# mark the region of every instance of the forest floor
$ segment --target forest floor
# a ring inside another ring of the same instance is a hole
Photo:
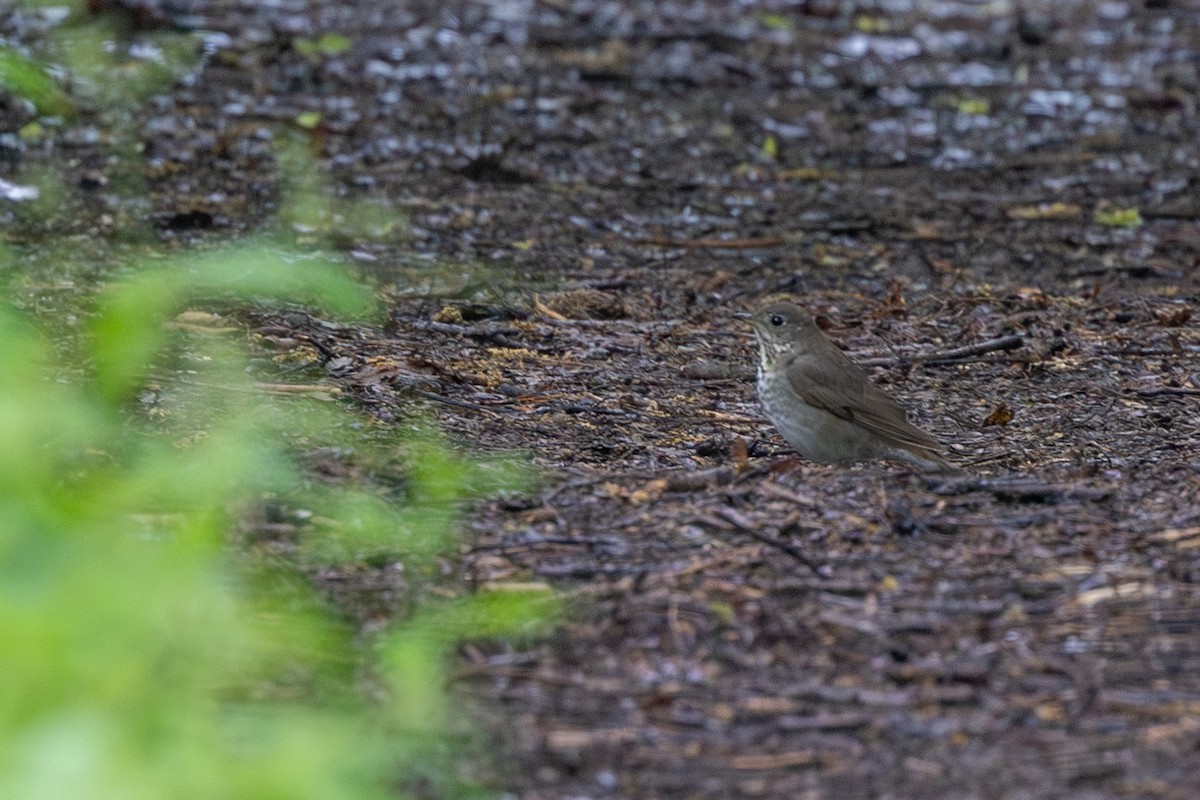
[[[1200,7],[1193,2],[888,3],[545,0],[174,4],[188,26],[221,34],[205,68],[144,113],[154,219],[163,238],[239,236],[264,221],[279,199],[265,129],[315,112],[318,156],[345,197],[385,202],[399,222],[392,239],[345,239],[343,249],[389,300],[386,326],[333,325],[302,313],[252,315],[252,330],[264,343],[313,349],[333,383],[382,423],[430,413],[466,453],[527,453],[540,487],[479,505],[455,568],[466,584],[547,583],[568,602],[567,618],[551,637],[530,645],[465,645],[454,681],[496,743],[474,768],[483,781],[523,799],[679,797],[914,798],[1192,798],[1200,781],[1200,320],[1196,312],[1200,241]],[[780,296],[802,303],[964,466],[958,474],[925,474],[887,463],[840,467],[795,462],[756,404],[752,331],[734,316]],[[363,623],[398,614],[403,587],[392,565],[364,565],[316,579]],[[349,51],[314,56],[294,46],[332,30],[350,37]],[[79,170],[101,169],[88,142],[77,143]],[[81,212],[80,231],[103,223]]]

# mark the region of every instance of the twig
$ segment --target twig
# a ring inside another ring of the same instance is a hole
[[[864,366],[893,366],[912,363],[925,363],[930,364],[958,360],[991,352],[1014,350],[1023,346],[1025,340],[1022,336],[1014,334],[945,351],[909,356],[891,356],[860,360],[856,362]]]
[[[789,543],[761,532],[737,510],[729,507],[719,507],[714,512],[723,521],[731,525],[737,530],[786,554],[805,566],[815,574],[821,577],[828,577],[829,571],[827,566],[817,564],[800,550]]]
[[[1181,387],[1163,387],[1154,389],[1140,390],[1137,393],[1139,397],[1146,398],[1151,398],[1161,396],[1200,396],[1200,389]]]
[[[513,416],[513,411],[509,409],[483,405],[455,399],[443,395],[414,388],[408,390],[422,398],[459,408],[468,410],[489,412],[504,416]]]
[[[262,391],[279,394],[324,394],[334,396],[342,395],[342,391],[339,387],[327,385],[290,384],[276,383],[259,383],[255,386]]]
[[[786,240],[782,237],[765,237],[730,239],[726,240],[716,239],[674,240],[664,237],[654,237],[634,240],[634,244],[686,249],[748,249],[770,247],[776,247],[786,244]]]
[[[339,396],[343,395],[343,390],[333,385],[327,385],[264,383],[256,383],[243,385],[223,384],[191,380],[180,380],[181,384],[230,392],[238,392],[248,394],[260,394],[264,393],[283,394],[299,394]]]
[[[945,496],[954,495],[959,496],[974,492],[988,492],[1001,501],[1024,503],[1040,503],[1055,504],[1065,499],[1097,501],[1110,497],[1114,491],[1111,486],[1094,486],[1055,484],[1047,483],[1035,478],[998,478],[994,479],[973,477],[944,479],[930,475],[924,482],[937,495]]]

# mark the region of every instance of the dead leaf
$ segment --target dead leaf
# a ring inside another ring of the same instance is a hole
[[[1193,738],[1200,729],[1200,720],[1192,715],[1181,720],[1151,726],[1143,730],[1140,736],[1142,741],[1152,744],[1159,744],[1166,743],[1172,740],[1183,738]]]
[[[1157,318],[1160,324],[1167,327],[1179,327],[1184,325],[1192,318],[1192,309],[1184,306],[1183,308],[1173,309],[1161,312],[1157,314]]]
[[[548,318],[563,321],[567,320],[568,318],[550,308],[543,303],[538,295],[534,294],[532,300],[533,309],[539,314]]]
[[[180,313],[172,320],[164,323],[164,327],[189,333],[208,334],[224,334],[239,331],[236,327],[221,325],[224,321],[222,317],[213,313],[195,310],[187,310]]]
[[[588,319],[592,320],[625,319],[630,316],[628,307],[622,297],[614,293],[588,288],[580,288],[546,294],[544,297],[534,296],[534,308],[541,313],[550,312],[556,319]]]
[[[744,438],[739,436],[733,440],[730,447],[732,459],[734,463],[735,469],[739,472],[743,471],[749,467],[748,448]]]
[[[630,504],[635,506],[644,504],[651,501],[656,500],[668,489],[669,482],[666,478],[658,478],[649,481],[642,488],[632,491],[629,495],[627,499]]]
[[[1015,291],[1016,296],[1027,303],[1037,308],[1048,308],[1051,303],[1049,296],[1040,287],[1020,287]]]
[[[835,173],[831,170],[817,167],[800,167],[782,170],[776,174],[777,179],[784,181],[817,181],[835,177]]]
[[[893,279],[889,286],[889,293],[883,302],[881,311],[887,315],[902,319],[907,318],[907,304],[903,293],[904,287],[904,283],[897,279]]]
[[[1012,207],[1008,209],[1007,214],[1012,219],[1036,220],[1041,219],[1071,219],[1079,217],[1082,213],[1081,206],[1060,202],[1033,205]]]
[[[1011,422],[1014,417],[1013,409],[1006,404],[1002,402],[995,407],[982,423],[982,427],[997,426],[1004,426]]]
[[[219,315],[208,312],[195,310],[186,310],[176,315],[174,321],[181,323],[195,325],[214,325],[223,320]]]

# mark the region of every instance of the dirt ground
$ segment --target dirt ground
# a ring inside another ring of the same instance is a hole
[[[268,219],[279,194],[261,131],[308,111],[322,114],[313,142],[345,197],[385,200],[405,224],[393,240],[345,240],[343,249],[390,298],[388,326],[332,327],[299,313],[254,317],[264,341],[312,342],[336,384],[383,422],[427,410],[466,452],[525,452],[544,475],[541,489],[481,505],[459,565],[466,583],[548,582],[568,601],[570,618],[549,640],[523,648],[487,643],[463,647],[455,682],[493,736],[493,748],[471,770],[511,798],[1195,798],[1200,780],[1200,341],[1195,316],[1200,255],[1200,4],[1178,0],[1087,2],[667,2],[591,0],[273,4],[211,1],[165,4],[175,23],[219,33],[204,69],[143,112],[152,159],[152,211],[163,238],[229,237]],[[793,462],[754,399],[752,332],[733,316],[780,295],[800,302],[965,465],[959,475],[920,474],[889,463],[838,468]],[[364,566],[327,587],[361,618],[399,608],[387,566]],[[351,38],[349,52],[313,58],[293,46],[332,30]],[[88,167],[87,142],[62,151]]]

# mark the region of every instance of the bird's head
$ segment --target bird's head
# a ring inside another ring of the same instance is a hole
[[[798,343],[802,344],[813,336],[820,336],[821,332],[810,314],[794,304],[781,302],[768,305],[750,315],[749,320],[757,336],[764,358],[773,357],[792,348]]]

